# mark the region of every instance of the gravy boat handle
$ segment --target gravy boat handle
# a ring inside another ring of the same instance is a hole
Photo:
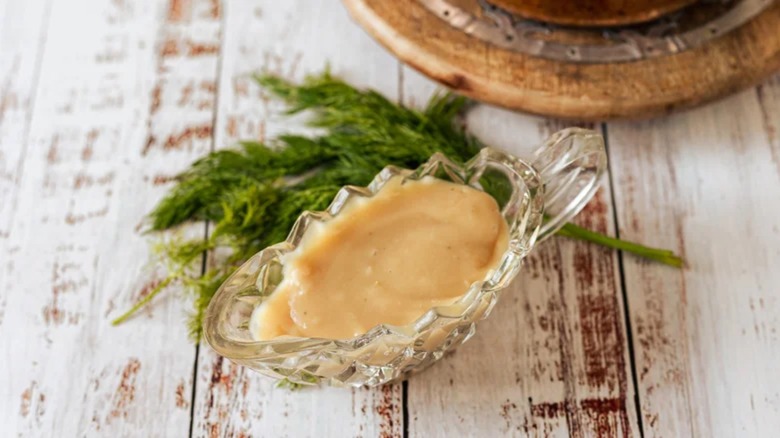
[[[592,198],[599,186],[599,180],[607,167],[607,157],[603,137],[595,131],[581,128],[566,128],[551,135],[534,153],[533,166],[539,174],[544,185],[544,220],[536,240],[540,242],[554,234],[578,213]]]

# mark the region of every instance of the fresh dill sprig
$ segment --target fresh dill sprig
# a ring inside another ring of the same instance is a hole
[[[149,231],[164,231],[192,221],[209,221],[213,227],[208,239],[167,239],[158,250],[158,256],[168,269],[168,274],[151,293],[129,311],[114,320],[113,324],[120,324],[171,284],[183,284],[193,297],[194,307],[189,326],[192,339],[200,338],[202,316],[218,287],[240,264],[265,247],[285,239],[296,218],[304,210],[324,210],[342,185],[366,185],[387,164],[414,169],[438,151],[457,161],[466,161],[478,152],[484,145],[458,122],[470,103],[467,99],[450,94],[436,94],[422,111],[394,103],[374,91],[357,89],[327,73],[305,79],[303,84],[293,84],[272,74],[255,77],[260,86],[289,105],[288,115],[308,110],[313,115],[310,124],[324,131],[316,136],[282,135],[267,143],[243,142],[234,149],[216,151],[199,159],[176,179],[176,184],[150,213]],[[678,267],[682,261],[670,252],[639,246],[568,225],[562,234],[630,252]],[[208,265],[204,274],[194,270],[206,252],[224,249],[229,255]]]

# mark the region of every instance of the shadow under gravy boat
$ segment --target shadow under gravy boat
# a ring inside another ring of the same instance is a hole
[[[208,306],[204,322],[204,338],[219,355],[269,376],[302,384],[326,383],[335,386],[374,386],[404,378],[431,365],[445,354],[473,336],[478,321],[488,316],[502,291],[518,274],[523,260],[536,244],[553,234],[584,207],[598,188],[598,181],[607,166],[603,138],[594,131],[569,127],[550,136],[535,153],[532,164],[492,148],[484,148],[463,166],[438,153],[415,170],[386,166],[367,187],[346,186],[341,188],[326,211],[302,213],[285,241],[262,250],[247,261],[221,286]],[[288,336],[262,341],[253,339],[250,323],[253,311],[271,294],[282,280],[283,256],[296,248],[312,223],[331,221],[353,198],[374,196],[390,178],[397,176],[416,181],[428,175],[488,192],[496,199],[509,229],[509,244],[497,267],[488,272],[483,280],[474,282],[463,296],[451,305],[433,307],[412,323],[404,326],[377,325],[364,334],[348,339],[301,338]]]

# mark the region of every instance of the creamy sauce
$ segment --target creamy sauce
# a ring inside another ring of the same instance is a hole
[[[352,200],[335,219],[321,226],[309,228],[299,247],[285,257],[283,271],[284,279],[266,301],[256,309],[252,317],[252,333],[259,341],[286,335],[291,336],[342,339],[360,335],[379,324],[405,325],[413,322],[432,307],[451,304],[467,292],[473,282],[484,279],[487,273],[496,267],[508,245],[508,229],[495,200],[487,194],[470,187],[428,177],[420,181],[403,181],[395,176],[373,198]]]

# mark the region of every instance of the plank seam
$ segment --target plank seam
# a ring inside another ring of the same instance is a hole
[[[188,437],[193,437],[194,425],[195,399],[197,391],[197,376],[199,360],[200,344],[200,339],[195,344],[195,352],[192,376],[192,384],[190,408],[190,417]],[[205,275],[208,258],[208,254],[205,250],[202,255],[201,266],[201,276]],[[208,239],[209,227],[210,223],[207,221],[204,225],[204,240]]]
[[[408,400],[408,380],[404,380],[402,383],[402,419],[403,425],[402,429],[404,438],[409,438],[409,423]]]
[[[398,84],[397,95],[397,102],[403,106],[405,101],[404,96],[404,64],[398,60],[397,65]]]
[[[408,438],[410,426],[409,423],[408,394],[408,380],[404,380],[402,383],[401,390],[402,401],[401,405],[402,413],[402,434],[403,438]],[[397,101],[402,105],[404,104],[404,64],[398,60],[397,65],[398,84],[397,95]]]
[[[632,383],[634,390],[634,402],[640,437],[645,436],[641,411],[640,396],[633,338],[633,333],[630,318],[628,298],[624,269],[623,251],[618,250],[617,258],[618,262],[618,270],[620,289],[623,300],[623,306],[624,320],[626,335]],[[615,188],[611,166],[611,160],[608,159],[608,181],[611,194],[612,212],[615,229],[615,237],[620,239],[620,230],[618,219],[617,206],[615,193]],[[601,131],[605,144],[608,158],[610,155],[610,147],[608,137],[607,123],[601,123]]]
[[[220,22],[219,31],[219,51],[217,55],[217,64],[215,74],[215,92],[211,124],[212,128],[211,133],[211,143],[209,149],[210,153],[216,151],[217,125],[219,111],[220,93],[221,89],[220,85],[223,67],[224,41],[227,11],[226,10],[226,1],[220,4],[220,13],[219,18]],[[195,345],[195,357],[193,367],[193,381],[190,408],[190,420],[188,437],[192,438],[194,433],[195,415],[195,409],[197,390],[197,374],[199,362],[200,345],[203,339],[198,339]],[[202,259],[201,276],[205,275],[208,261],[208,251],[204,251]],[[204,241],[208,240],[209,234],[210,222],[206,221],[204,225]]]

